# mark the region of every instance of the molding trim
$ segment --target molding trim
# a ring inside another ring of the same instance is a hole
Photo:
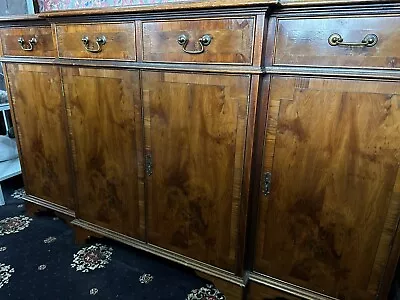
[[[353,0],[351,4],[346,0],[326,1],[317,3],[315,0],[304,2],[288,0],[281,0],[282,5],[280,9],[273,9],[272,15],[278,17],[291,17],[295,18],[314,17],[357,17],[380,16],[385,15],[398,15],[400,11],[400,8],[396,0],[380,0],[384,3],[376,3],[379,1],[373,0]]]
[[[141,21],[170,20],[217,17],[219,18],[228,17],[238,17],[253,16],[259,14],[263,14],[270,11],[269,6],[261,7],[253,7],[249,6],[249,7],[226,9],[207,9],[188,11],[189,13],[183,14],[182,11],[171,11],[167,12],[163,11],[157,12],[158,11],[153,11],[145,13],[137,14],[132,13],[128,14],[121,13],[117,14],[97,15],[75,15],[56,17],[47,17],[44,19],[49,22],[57,24],[61,23],[64,24],[69,23],[114,22],[132,21],[134,20]]]
[[[232,273],[219,268],[182,255],[142,241],[133,238],[122,234],[79,219],[75,219],[70,223],[72,224],[111,239],[118,241],[133,247],[159,256],[209,275],[214,276],[239,286],[244,287],[247,283],[247,277],[244,278],[236,276]]]
[[[19,57],[0,57],[0,62],[7,63],[17,63],[46,64],[66,66],[77,66],[99,68],[109,68],[130,69],[153,70],[173,71],[180,72],[195,72],[214,73],[237,74],[262,74],[263,72],[262,67],[246,66],[242,66],[218,64],[209,65],[205,64],[173,63],[164,63],[142,62],[126,61],[104,60],[71,59],[61,58]]]
[[[46,208],[50,209],[71,217],[75,218],[75,212],[63,206],[42,199],[31,195],[26,195],[21,198],[24,200],[33,203]]]
[[[400,80],[400,69],[369,69],[338,67],[330,67],[284,66],[269,66],[265,67],[241,66],[217,64],[209,65],[204,64],[176,63],[164,63],[142,62],[126,61],[104,60],[93,60],[77,59],[55,58],[25,57],[0,57],[0,62],[7,63],[20,63],[47,64],[63,66],[77,66],[97,68],[110,68],[129,69],[152,70],[179,72],[196,72],[213,73],[259,75],[266,74],[308,76],[339,77],[369,79]]]
[[[265,285],[270,287],[296,296],[304,299],[311,300],[338,300],[338,299],[304,288],[297,285],[293,284],[265,275],[254,272],[249,272],[249,280],[260,284]]]
[[[400,80],[400,70],[392,69],[368,69],[352,68],[320,67],[289,66],[272,66],[263,68],[263,73],[271,74],[284,75],[312,76],[336,77],[357,78],[361,78],[393,80]]]

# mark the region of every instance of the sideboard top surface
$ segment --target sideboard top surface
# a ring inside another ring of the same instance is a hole
[[[392,3],[400,3],[399,0],[318,0],[213,0],[209,0],[203,1],[195,0],[193,1],[186,1],[170,3],[137,5],[132,6],[99,8],[81,9],[65,10],[49,11],[30,15],[8,16],[0,17],[0,22],[29,21],[42,20],[48,18],[87,16],[139,13],[176,11],[210,9],[235,8],[271,6],[283,7],[300,7],[334,5],[352,5]]]

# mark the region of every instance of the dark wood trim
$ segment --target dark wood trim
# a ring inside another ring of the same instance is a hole
[[[280,4],[284,7],[310,6],[318,6],[339,5],[345,5],[343,4],[349,5],[350,0],[296,0],[279,0]],[[385,3],[389,3],[398,2],[395,0],[352,0],[351,3],[353,5],[362,4],[367,5],[365,4]]]
[[[164,63],[147,63],[104,60],[92,60],[66,59],[15,57],[0,57],[0,62],[7,63],[22,63],[45,64],[77,66],[100,68],[138,69],[147,70],[158,70],[178,72],[197,72],[214,73],[237,74],[247,74],[258,75],[263,73],[268,74],[290,75],[309,76],[342,77],[368,79],[400,80],[400,69],[385,69],[347,68],[317,67],[291,66],[268,66],[263,68],[250,66],[241,66],[213,65],[188,64]]]
[[[136,37],[135,37],[136,57],[136,62],[142,63],[144,54],[143,53],[143,36],[142,27],[143,21],[141,20],[136,20],[135,23],[135,31]]]
[[[399,1],[364,1],[368,3],[363,5],[362,1],[352,1],[351,6],[348,1],[343,0],[342,2],[336,2],[326,1],[322,6],[322,1],[312,1],[314,7],[310,7],[312,3],[310,0],[307,4],[305,1],[302,5],[300,1],[292,2],[292,6],[287,3],[280,9],[273,9],[272,16],[298,18],[323,16],[328,17],[344,17],[349,16],[356,17],[360,17],[368,15],[372,15],[379,16],[393,14],[398,14],[400,11]],[[338,5],[340,4],[348,4],[346,5]],[[319,3],[320,6],[315,6]]]
[[[303,299],[312,300],[338,300],[338,299],[304,288],[297,285],[286,282],[269,276],[264,275],[254,272],[249,272],[249,279],[250,281],[265,285],[267,286],[284,292],[290,294],[300,297]]]
[[[26,195],[21,198],[24,200],[38,205],[63,214],[69,216],[73,218],[75,218],[75,212],[67,208],[57,204],[48,201],[31,195]]]
[[[167,13],[163,12],[149,12],[145,14],[119,14],[103,16],[105,15],[95,15],[79,16],[79,15],[64,17],[51,18],[43,19],[51,23],[60,24],[73,23],[80,24],[84,23],[105,22],[109,23],[131,21],[158,21],[163,20],[167,21],[172,20],[197,19],[220,18],[229,17],[233,18],[238,17],[246,17],[255,16],[258,14],[262,14],[270,11],[269,7],[244,7],[240,8],[234,8],[227,10],[209,9],[181,12],[183,11],[172,11]]]
[[[87,230],[108,238],[118,241],[133,247],[156,255],[167,259],[193,269],[215,277],[223,279],[225,281],[244,287],[247,282],[246,277],[244,278],[236,276],[232,273],[208,264],[202,262],[168,250],[159,247],[133,238],[111,230],[99,226],[79,219],[75,219],[70,223],[83,228]]]
[[[262,67],[244,66],[239,66],[219,64],[211,64],[213,65],[182,63],[179,64],[175,63],[157,63],[145,62],[147,63],[123,61],[105,60],[70,59],[37,58],[13,57],[0,57],[0,62],[13,63],[22,63],[45,64],[73,66],[78,66],[104,68],[134,69],[153,70],[160,70],[182,72],[182,71],[191,72],[221,73],[232,74],[262,74]]]
[[[265,133],[267,118],[269,97],[271,76],[267,75],[262,77],[262,81],[260,84],[260,90],[262,91],[259,95],[259,99],[257,105],[256,124],[253,143],[253,168],[251,176],[251,188],[249,196],[249,206],[248,225],[245,257],[247,257],[244,263],[247,268],[252,269],[255,250],[256,232],[258,220],[258,198],[262,167]]]
[[[254,142],[256,121],[256,115],[258,103],[258,98],[261,82],[261,76],[252,76],[248,102],[248,114],[246,134],[246,138],[244,156],[244,162],[241,200],[239,209],[238,228],[238,237],[236,271],[237,275],[243,275],[243,264],[245,260],[245,248],[244,246],[246,241],[247,225],[249,205],[249,195],[251,191],[252,184],[251,179],[253,155],[254,149],[252,146]]]
[[[391,69],[380,69],[342,68],[320,67],[286,66],[272,66],[270,67],[266,67],[263,69],[265,73],[270,74],[288,75],[309,76],[341,77],[356,78],[395,80],[400,80],[400,70]]]
[[[72,138],[72,134],[69,122],[68,114],[68,110],[66,100],[64,86],[64,79],[62,75],[62,71],[59,67],[58,70],[61,82],[61,97],[63,102],[64,112],[62,116],[62,119],[65,130],[65,134],[68,138],[67,139],[67,146],[68,160],[69,176],[71,179],[70,186],[71,192],[72,190],[73,203],[75,211],[79,211],[79,203],[77,200],[77,188],[75,182],[76,182],[76,178],[74,162],[73,155]],[[76,217],[75,214],[74,212],[74,217]]]
[[[275,17],[270,17],[268,20],[267,32],[264,35],[268,37],[265,42],[263,57],[263,62],[262,66],[272,66],[273,64],[275,52],[275,42],[277,30],[277,18]]]
[[[44,20],[41,18],[36,14],[28,14],[26,15],[20,15],[2,16],[0,18],[0,22],[10,22],[23,21],[32,20],[30,21],[40,20]]]
[[[255,23],[254,41],[252,58],[253,56],[253,61],[252,65],[255,66],[263,66],[264,60],[265,55],[264,54],[265,49],[264,44],[265,37],[267,36],[268,18],[268,17],[267,13],[261,13],[256,16]]]
[[[44,18],[61,17],[74,16],[78,15],[82,16],[91,15],[117,14],[138,13],[162,11],[176,11],[187,10],[210,9],[249,7],[275,5],[279,5],[279,0],[224,0],[214,1],[206,0],[204,1],[192,1],[145,5],[140,5],[121,7],[96,8],[90,9],[65,10],[46,12],[39,13],[38,16]]]
[[[3,63],[2,64],[2,68],[4,76],[4,81],[10,107],[10,113],[11,117],[17,144],[18,153],[19,155],[21,168],[21,172],[24,183],[26,183],[27,182],[25,172],[23,155],[22,148],[20,142],[20,135],[19,135],[17,123],[14,110],[14,106],[13,104],[11,91],[10,84],[8,76],[7,68],[7,64]]]
[[[29,17],[34,15],[24,15],[26,16],[21,16],[15,19],[11,18],[6,18],[0,19],[0,28],[21,27],[41,26],[45,25],[49,26],[50,24],[46,19],[36,18]]]

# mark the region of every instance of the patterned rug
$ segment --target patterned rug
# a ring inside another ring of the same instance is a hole
[[[86,245],[75,245],[72,229],[60,219],[49,214],[36,216],[32,218],[25,215],[24,204],[20,198],[24,193],[23,189],[18,189],[14,192],[10,189],[3,188],[7,205],[0,207],[0,299],[42,300],[95,299],[131,299],[139,300],[146,299],[150,300],[161,299],[204,300],[225,300],[225,298],[216,288],[194,274],[191,270],[124,245],[105,239],[91,241]]]

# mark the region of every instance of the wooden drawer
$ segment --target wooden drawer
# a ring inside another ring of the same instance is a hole
[[[400,67],[400,53],[399,49],[400,41],[400,17],[382,17],[367,17],[357,18],[353,17],[341,18],[320,18],[298,19],[280,19],[278,23],[278,31],[276,41],[275,56],[274,61],[275,65],[331,66],[382,68],[396,69]],[[342,38],[344,43],[360,43],[368,34],[375,34],[377,37],[377,43],[373,46],[338,45],[334,46],[329,44],[328,39],[332,34],[339,34]]]
[[[26,56],[49,57],[56,57],[56,48],[53,40],[52,31],[50,26],[44,26],[42,27],[18,27],[1,29],[1,41],[3,53],[4,56]]]
[[[135,24],[132,22],[125,23],[112,23],[90,24],[69,24],[57,25],[57,33],[59,56],[65,58],[106,59],[125,60],[136,61],[135,30]],[[86,37],[86,43],[82,40]]]
[[[224,63],[248,65],[252,64],[252,60],[255,22],[254,18],[249,17],[247,18],[203,19],[191,20],[182,20],[151,22],[144,22],[142,25],[143,39],[143,60],[148,61],[167,62]],[[207,35],[212,39],[207,41]],[[200,40],[203,36],[203,46]],[[177,41],[181,37],[180,43]],[[208,46],[206,42],[210,42]],[[185,48],[189,53],[185,52]]]

